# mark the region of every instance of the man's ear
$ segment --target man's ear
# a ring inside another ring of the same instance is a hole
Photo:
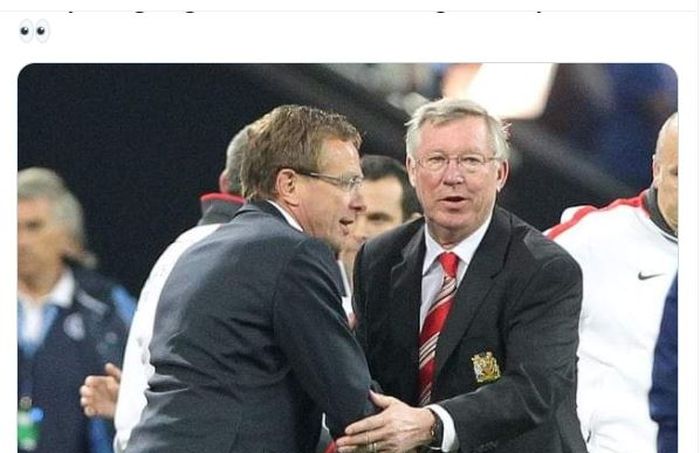
[[[652,175],[653,177],[652,182],[652,186],[657,189],[659,185],[660,179],[662,177],[661,172],[661,165],[658,157],[655,153],[652,158]]]
[[[409,179],[411,186],[415,188],[415,180],[416,162],[411,156],[407,155],[406,160],[406,168]]]
[[[220,175],[218,180],[219,184],[219,191],[222,193],[229,193],[229,183],[228,172],[227,170],[223,170]]]
[[[505,185],[509,174],[509,163],[507,160],[499,161],[499,166],[497,170],[497,183],[498,181],[497,191],[500,192]]]
[[[276,177],[275,184],[276,198],[284,204],[291,206],[298,206],[300,202],[300,194],[299,175],[292,169],[285,168],[279,171]]]

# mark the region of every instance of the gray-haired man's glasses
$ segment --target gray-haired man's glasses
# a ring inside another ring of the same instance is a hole
[[[426,156],[415,160],[419,165],[429,171],[438,172],[446,169],[450,161],[454,161],[459,169],[469,173],[475,173],[483,169],[488,162],[501,159],[497,157],[488,157],[478,154],[469,154],[453,157],[449,157],[443,154],[437,153]]]
[[[319,179],[335,186],[346,192],[351,192],[359,187],[363,181],[363,177],[358,175],[350,176],[340,176],[340,177],[314,172],[310,172],[299,170],[294,170],[298,173],[302,175],[314,178]]]

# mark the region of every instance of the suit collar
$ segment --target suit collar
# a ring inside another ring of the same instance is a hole
[[[272,200],[268,200],[268,204],[272,205],[283,217],[286,222],[291,226],[299,231],[303,232],[303,228],[293,216],[279,204]]]
[[[450,251],[456,254],[459,258],[461,263],[458,275],[458,282],[461,282],[465,272],[485,234],[489,227],[493,216],[493,210],[488,216],[483,224],[470,235],[455,245]],[[424,238],[426,245],[426,252],[423,261],[422,274],[424,277],[433,266],[440,266],[436,262],[440,254],[446,250],[431,236],[426,225],[424,229]]]
[[[285,218],[279,209],[266,200],[260,200],[256,201],[252,201],[245,204],[236,212],[236,216],[246,213],[253,212],[263,212],[271,215],[282,221],[286,222]]]
[[[424,224],[413,235],[401,252],[401,260],[391,268],[390,281],[390,336],[395,344],[403,346],[406,357],[410,357],[411,365],[407,370],[406,381],[416,385],[406,387],[414,389],[415,393],[409,401],[417,402],[418,352],[419,312],[421,300],[421,283],[422,265],[425,253],[425,245],[423,233]]]
[[[503,268],[511,234],[510,215],[497,206],[494,211],[492,221],[475,253],[455,296],[451,311],[441,332],[436,351],[436,367],[435,376],[437,377],[449,357],[470,326],[474,317],[485,300],[493,284],[493,279]]]

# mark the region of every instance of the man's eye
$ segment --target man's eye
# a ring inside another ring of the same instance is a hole
[[[24,230],[33,232],[40,231],[44,226],[44,222],[40,222],[36,221],[38,222],[27,222],[24,226]]]
[[[432,156],[428,158],[428,162],[435,164],[440,164],[445,162],[446,160],[447,159],[443,156]]]
[[[471,166],[481,165],[482,161],[479,157],[475,156],[465,156],[459,159],[464,164]]]

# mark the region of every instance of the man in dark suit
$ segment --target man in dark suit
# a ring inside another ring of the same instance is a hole
[[[267,452],[302,453],[314,451],[320,429],[321,412],[325,412],[331,433],[338,436],[349,423],[375,412],[369,397],[370,380],[362,350],[350,331],[341,305],[340,276],[334,257],[362,205],[356,189],[362,180],[358,151],[360,136],[344,117],[307,107],[281,106],[266,115],[255,135],[249,138],[249,152],[243,157],[241,175],[244,194],[251,203],[239,209],[234,219],[188,249],[175,264],[159,299],[150,351],[155,372],[146,391],[147,405],[127,447],[127,452]]]
[[[355,270],[354,301],[358,317],[357,335],[367,357],[371,372],[388,396],[372,395],[383,412],[349,426],[337,444],[341,453],[369,445],[369,451],[396,452],[417,448],[440,451],[537,453],[585,452],[575,412],[575,386],[577,327],[581,301],[581,274],[577,263],[562,249],[520,219],[496,205],[496,198],[506,181],[509,169],[507,137],[502,123],[471,101],[442,99],[419,108],[407,126],[407,169],[424,211],[424,217],[369,241],[358,254]]]

